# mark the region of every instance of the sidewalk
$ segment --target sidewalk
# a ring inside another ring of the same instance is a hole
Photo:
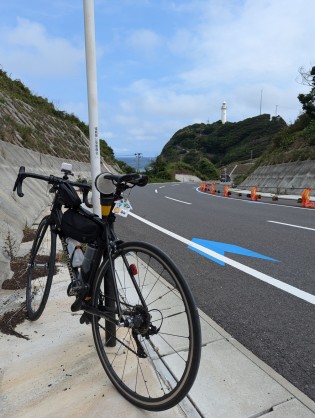
[[[229,335],[206,315],[200,312],[202,328],[203,344],[200,370],[196,381],[188,397],[178,406],[167,411],[157,413],[140,410],[121,397],[110,382],[102,368],[95,350],[90,326],[79,324],[80,313],[71,313],[70,308],[70,301],[66,294],[66,289],[69,281],[67,268],[62,268],[55,277],[47,306],[41,318],[36,322],[26,321],[17,327],[17,331],[29,339],[0,334],[1,400],[1,416],[5,418],[84,417],[106,418],[113,417],[156,417],[169,418],[173,417],[250,418],[258,417],[273,418],[315,418],[315,403],[308,398],[251,353]],[[176,364],[168,363],[176,375]]]

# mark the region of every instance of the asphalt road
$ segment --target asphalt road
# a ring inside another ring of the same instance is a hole
[[[315,400],[315,216],[315,210],[277,204],[254,203],[247,199],[235,199],[201,193],[196,190],[196,185],[184,183],[151,184],[143,188],[134,188],[129,197],[135,215],[141,219],[132,216],[117,219],[116,230],[120,238],[126,240],[143,240],[156,245],[165,251],[179,266],[190,285],[199,307],[242,344],[312,399]],[[200,254],[188,247],[191,240],[219,253],[227,258],[211,259],[204,252]],[[156,226],[147,225],[148,220]]]

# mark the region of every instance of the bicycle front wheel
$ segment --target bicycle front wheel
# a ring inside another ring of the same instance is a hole
[[[27,270],[26,301],[27,313],[29,320],[37,320],[41,315],[46,305],[50,290],[55,268],[56,244],[56,234],[51,229],[50,217],[46,216],[42,220],[39,225],[33,244]]]
[[[92,324],[94,340],[99,357],[106,372],[112,382],[121,394],[132,403],[141,408],[156,411],[168,409],[179,403],[188,393],[196,377],[200,361],[201,345],[201,337],[199,317],[193,297],[183,277],[175,265],[162,251],[151,245],[144,243],[131,242],[120,245],[117,251],[112,257],[114,268],[116,286],[123,315],[123,319],[119,326],[108,327],[108,321],[93,315]],[[106,281],[111,279],[109,260],[101,266],[94,285],[92,298],[93,306],[106,311],[108,295],[105,295]]]

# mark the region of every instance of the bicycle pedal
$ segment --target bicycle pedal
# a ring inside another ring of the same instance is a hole
[[[77,297],[77,298],[73,304],[71,306],[71,310],[72,312],[76,312],[80,310],[83,302],[83,298]]]
[[[67,291],[67,295],[70,296],[79,296],[82,291],[86,292],[89,288],[90,287],[81,280],[73,280],[68,286]]]
[[[92,315],[85,312],[84,312],[82,316],[80,318],[80,323],[83,324],[84,324],[84,323],[88,325],[90,324],[92,319]]]

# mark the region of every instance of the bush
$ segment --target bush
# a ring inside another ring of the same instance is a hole
[[[32,130],[33,131],[31,127],[27,125],[18,124],[16,127],[17,130],[24,141],[28,141],[30,138],[32,134]]]
[[[303,133],[308,141],[309,144],[311,145],[315,145],[315,121],[313,121],[305,128]]]
[[[197,166],[198,171],[199,171],[205,176],[209,179],[218,179],[219,177],[219,173],[218,171],[212,163],[211,161],[210,161],[206,158],[202,158],[199,162]]]

